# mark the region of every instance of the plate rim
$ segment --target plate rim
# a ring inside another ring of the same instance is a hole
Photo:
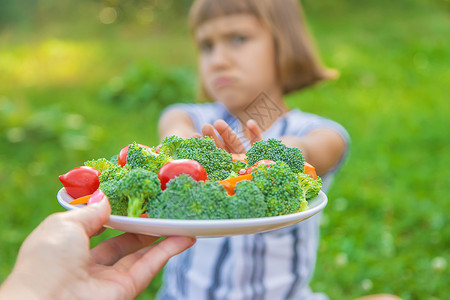
[[[139,227],[142,233],[155,236],[169,236],[160,232],[171,232],[187,232],[189,236],[204,237],[218,237],[260,233],[278,229],[299,223],[312,217],[324,209],[328,202],[328,198],[324,192],[320,191],[318,196],[310,200],[310,201],[319,197],[319,202],[314,202],[315,206],[300,212],[292,214],[277,216],[256,218],[236,219],[219,219],[203,220],[181,219],[168,219],[146,218],[133,217],[110,215],[109,219],[104,226],[113,229],[125,232],[132,232],[139,233],[136,231],[123,229],[127,227]],[[86,206],[84,205],[70,205],[64,198],[69,197],[73,199],[66,191],[63,186],[57,193],[57,200],[61,206],[67,210],[73,210]],[[212,231],[217,230],[215,234],[198,233],[205,231],[206,227]],[[252,231],[254,227],[272,227],[274,228]],[[229,233],[235,231],[236,228],[240,228],[244,233]],[[173,235],[181,235],[179,234],[170,234]],[[145,228],[144,232],[141,228]]]

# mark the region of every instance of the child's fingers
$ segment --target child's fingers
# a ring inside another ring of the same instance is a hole
[[[262,140],[262,132],[259,126],[255,120],[251,119],[247,122],[247,126],[249,130],[250,136],[250,141],[251,145],[260,140]]]
[[[214,128],[215,128],[222,138],[225,144],[226,148],[227,151],[231,153],[242,153],[246,152],[245,148],[242,143],[240,139],[231,127],[223,120],[217,120],[214,124]]]
[[[124,234],[114,237],[102,242],[91,250],[91,255],[96,263],[104,265],[112,265],[125,256],[138,250],[148,246],[155,242],[159,237],[145,235],[141,235],[132,233],[124,233]]]
[[[215,143],[218,148],[225,149],[225,145],[223,141],[218,137],[214,130],[214,128],[213,126],[209,124],[206,124],[202,126],[202,132],[203,136],[208,136],[214,139]]]

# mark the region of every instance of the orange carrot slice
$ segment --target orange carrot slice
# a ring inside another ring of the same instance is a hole
[[[88,195],[75,199],[68,203],[71,205],[86,204],[87,204],[89,199],[92,195],[91,193],[90,195]]]
[[[310,164],[306,162],[304,162],[304,173],[310,175],[311,178],[315,180],[317,180],[317,175],[314,167]]]
[[[246,175],[242,175],[234,177],[219,181],[220,184],[224,187],[227,192],[228,195],[231,196],[235,194],[235,192],[236,184],[241,181],[246,180],[251,180],[252,178],[252,174],[244,174]]]

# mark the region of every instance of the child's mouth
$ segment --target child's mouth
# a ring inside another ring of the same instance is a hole
[[[233,78],[229,77],[218,77],[218,78],[214,80],[214,87],[217,88],[221,88],[226,87],[231,85],[236,81]]]

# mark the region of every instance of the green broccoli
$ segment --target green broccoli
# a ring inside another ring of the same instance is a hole
[[[118,165],[118,159],[119,155],[117,154],[114,155],[109,159],[111,163],[112,162],[114,165]]]
[[[114,215],[127,216],[128,201],[126,197],[119,195],[117,189],[119,180],[125,176],[129,170],[129,167],[126,166],[122,168],[116,163],[115,165],[113,162],[109,161],[104,158],[91,160],[84,163],[85,166],[89,166],[94,168],[101,172],[99,179],[100,184],[99,189],[103,191],[108,198],[111,206],[112,214]]]
[[[153,148],[142,148],[135,142],[129,145],[126,165],[122,168],[117,161],[117,157],[109,161],[104,158],[86,161],[84,165],[94,167],[102,173],[99,177],[100,187],[109,199],[113,215],[138,217],[147,209],[150,217],[174,219],[221,219],[254,218],[290,214],[307,209],[307,200],[317,195],[323,185],[321,179],[314,180],[304,172],[304,160],[300,149],[286,147],[279,140],[271,139],[254,143],[247,153],[247,164],[240,161],[233,162],[231,154],[222,149],[217,148],[213,139],[209,137],[183,139],[175,136],[171,136],[163,139],[157,153]],[[207,171],[209,180],[204,182],[198,182],[184,173],[168,182],[166,190],[162,191],[157,174],[162,165],[174,159],[193,159],[200,163]],[[240,170],[264,159],[276,160],[275,165],[257,167],[251,180],[237,182],[234,195],[228,196],[224,188],[218,181],[237,175]]]
[[[231,155],[224,150],[217,147],[213,139],[209,137],[193,138],[183,139],[176,136],[171,136],[164,138],[158,150],[160,155],[165,155],[175,159],[192,159],[197,161],[204,167],[207,172],[209,180],[214,181],[222,180],[228,178],[233,167]]]
[[[192,159],[198,161],[205,169],[208,175],[208,179],[212,181],[217,181],[225,179],[229,176],[232,168],[232,158],[231,154],[217,147],[214,141],[211,137],[204,137],[200,138],[189,138],[181,142],[177,150],[177,159]]]
[[[164,138],[158,150],[159,154],[161,154],[169,156],[173,158],[173,159],[177,159],[177,151],[180,145],[184,140],[182,138],[175,136],[171,136]]]
[[[244,161],[233,161],[232,164],[232,172],[236,173],[237,175],[241,169],[245,169],[246,167],[246,163],[242,162]]]
[[[280,140],[275,139],[271,139],[258,141],[254,143],[250,149],[246,152],[247,160],[247,166],[250,167],[255,163],[261,160],[272,160],[276,162],[282,161],[288,165],[295,174],[300,172],[304,172],[304,158],[300,149],[293,147],[292,148],[282,144]]]
[[[128,205],[127,216],[132,217],[139,217],[144,212],[148,202],[159,194],[161,190],[159,180],[156,173],[140,168],[135,168],[127,172],[125,176],[120,179],[117,183],[117,196],[121,198],[124,197],[128,199]]]
[[[135,141],[134,143],[130,144],[128,149],[127,160],[127,164],[131,169],[138,168],[142,168],[152,172],[157,173],[162,166],[166,163],[173,159],[169,156],[164,154],[158,154],[152,149],[140,147]]]
[[[154,199],[148,202],[147,210],[150,217],[156,218],[179,219],[225,219],[228,217],[227,210],[227,194],[223,187],[216,182],[197,182],[185,173],[169,181],[167,188]]]
[[[110,180],[114,180],[118,181],[119,180],[126,175],[129,170],[129,166],[120,167],[120,165],[113,165],[112,167],[106,170],[105,170],[100,174],[99,179],[100,183],[105,182]]]
[[[118,180],[111,179],[100,183],[99,189],[103,191],[108,198],[111,208],[111,214],[116,215],[123,216],[127,216],[128,204],[128,199],[124,196],[118,194]]]
[[[104,172],[104,171],[114,167],[115,165],[115,164],[108,160],[104,158],[98,158],[100,159],[95,159],[84,162],[84,165],[87,166],[97,169],[100,172]]]
[[[264,196],[257,186],[254,181],[244,180],[236,184],[235,195],[228,197],[228,214],[230,219],[245,218],[252,218],[265,217],[267,214],[267,205]]]
[[[253,174],[252,180],[265,196],[265,200],[267,204],[268,212],[267,216],[275,216],[295,213],[301,210],[303,206],[299,204],[302,200],[302,191],[297,178],[288,165],[283,162],[277,162],[276,164],[272,165],[268,168],[265,166],[258,166],[256,170]]]
[[[308,200],[318,195],[318,194],[322,187],[322,181],[320,177],[317,177],[317,180],[312,179],[308,174],[302,173],[300,173],[296,174],[300,185],[302,189],[302,194],[305,199]]]

